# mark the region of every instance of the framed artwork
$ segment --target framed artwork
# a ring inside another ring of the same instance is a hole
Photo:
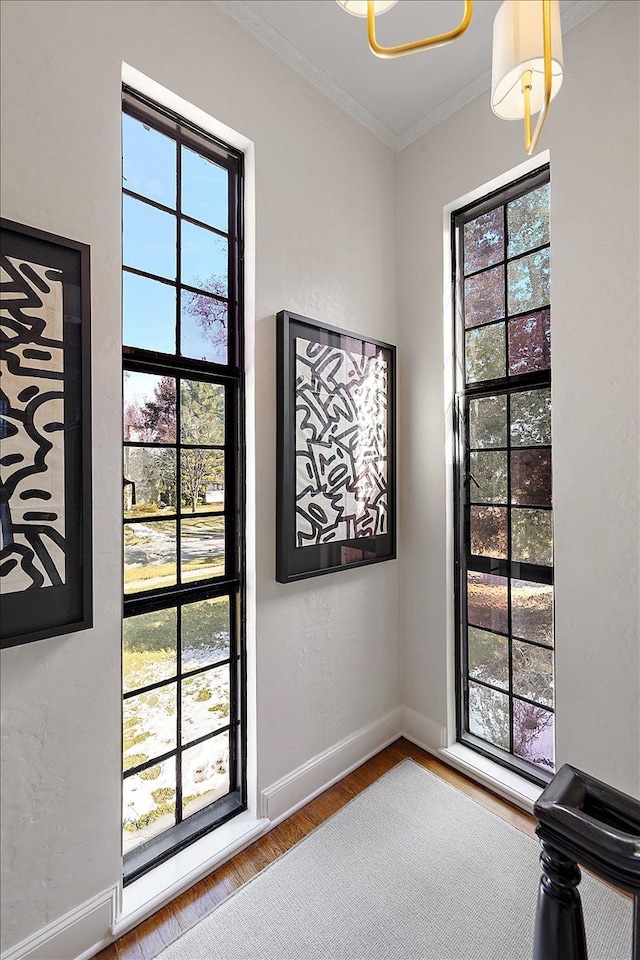
[[[92,627],[90,371],[90,275],[88,246],[3,219],[0,223],[0,608],[0,640],[3,648]]]
[[[283,583],[334,572],[342,569],[392,559],[396,556],[395,432],[395,347],[282,310],[277,316],[278,439],[277,444],[277,539],[276,578]]]

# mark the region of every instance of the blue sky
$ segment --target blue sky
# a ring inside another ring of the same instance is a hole
[[[177,278],[176,236],[177,228],[176,215],[158,209],[140,200],[123,196],[123,256],[125,265],[205,290],[215,287],[222,296],[227,295],[228,243],[225,238],[183,219],[181,223],[181,275]],[[123,183],[126,188],[175,210],[176,204],[176,142],[129,116],[123,116]],[[123,282],[124,342],[128,345],[172,353],[176,352],[176,289],[170,285],[125,273]],[[227,230],[227,171],[182,145],[181,150],[181,191],[182,213],[222,230]],[[226,347],[209,342],[193,319],[186,317],[182,349],[184,355],[226,363]]]

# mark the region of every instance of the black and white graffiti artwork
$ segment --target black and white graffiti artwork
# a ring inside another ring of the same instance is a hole
[[[1,264],[0,291],[0,325],[2,344],[0,369],[0,595],[65,583],[66,568],[65,529],[64,368],[63,315],[63,286],[61,270],[4,255]]]
[[[296,546],[301,547],[376,536],[389,533],[389,457],[387,395],[388,365],[381,351],[371,347],[366,355],[297,337],[295,343],[296,384],[295,389],[296,421],[295,444],[296,482]]]

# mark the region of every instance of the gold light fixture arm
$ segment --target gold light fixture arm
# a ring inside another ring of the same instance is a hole
[[[462,21],[455,29],[443,34],[399,45],[388,47],[384,47],[377,43],[376,35],[374,5],[373,0],[367,0],[367,21],[369,45],[372,52],[376,55],[383,58],[393,58],[405,55],[424,49],[444,45],[456,39],[466,31],[471,21],[473,12],[473,0],[464,0],[464,11]]]
[[[532,155],[536,148],[548,113],[551,100],[552,86],[552,49],[551,26],[551,0],[542,0],[543,24],[544,81],[544,100],[533,135],[531,133],[531,110],[530,97],[532,86],[532,71],[528,70],[523,73],[521,79],[521,86],[524,98],[525,116],[525,147],[528,155]]]

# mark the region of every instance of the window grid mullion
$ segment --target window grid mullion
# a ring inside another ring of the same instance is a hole
[[[508,682],[509,708],[509,753],[514,754],[514,712],[513,689],[513,655],[512,632],[512,577],[508,576],[507,582]],[[506,394],[506,429],[507,451],[506,457],[507,483],[507,555],[510,571],[512,558],[512,520],[511,505],[512,501],[511,478],[511,393]],[[502,206],[503,220],[503,234],[505,258],[503,295],[504,299],[506,376],[510,376],[509,335],[508,284],[508,258],[509,230],[507,208],[507,202]]]
[[[182,148],[179,141],[176,145],[176,284],[176,354],[181,354],[182,341],[181,320],[181,287],[182,269],[181,256],[182,212],[181,205],[182,197],[181,168]],[[182,511],[182,427],[181,423],[182,413],[182,377],[178,376],[176,380],[176,451],[177,489],[176,498],[177,512],[181,517]],[[182,521],[177,519],[177,532],[176,581],[178,586],[182,587]]]
[[[176,354],[182,355],[182,317],[181,313],[182,295],[182,164],[182,144],[178,141],[176,145],[176,341]],[[177,612],[178,632],[177,641],[178,671],[176,718],[176,740],[178,747],[176,758],[176,824],[182,823],[183,817],[183,784],[182,701],[182,665],[183,661],[182,620],[182,612],[183,604],[179,604]],[[182,577],[182,425],[182,377],[177,377],[176,382],[176,424],[177,506],[179,517],[177,524],[177,585],[183,588]]]
[[[508,263],[550,248],[550,243],[541,244],[513,257],[508,256],[509,231],[507,204],[512,200],[525,195],[545,183],[546,169],[537,172],[535,182],[521,181],[518,191],[514,190],[515,185],[453,215],[454,229],[458,238],[452,249],[458,268],[453,270],[454,302],[463,306],[456,313],[456,322],[458,355],[462,357],[462,383],[457,391],[457,410],[464,409],[465,416],[456,413],[459,463],[456,498],[458,505],[455,511],[458,527],[456,541],[461,547],[457,561],[458,657],[461,670],[461,686],[458,692],[458,715],[464,718],[464,729],[470,730],[468,690],[469,680],[508,695],[509,708],[509,754],[519,768],[523,761],[515,755],[515,698],[553,713],[553,709],[525,696],[514,696],[513,580],[521,579],[553,584],[553,568],[513,561],[512,542],[513,506],[525,511],[544,510],[552,513],[552,506],[529,504],[513,504],[511,455],[513,450],[551,450],[551,444],[531,445],[522,448],[513,446],[511,432],[511,398],[513,394],[550,387],[551,371],[545,370],[511,376],[509,325],[512,318],[509,313]],[[505,347],[505,376],[494,380],[466,383],[466,328],[464,318],[464,270],[460,265],[464,263],[463,228],[464,224],[502,205],[503,233],[503,260],[469,274],[473,276],[504,264],[504,317],[491,324],[504,323]],[[469,662],[467,572],[479,567],[478,572],[504,577],[506,582],[506,633],[495,631],[507,640],[508,664],[508,687],[506,691],[487,681],[478,680],[471,676]],[[470,472],[471,446],[469,430],[469,405],[472,400],[504,395],[506,402],[506,447],[474,447],[474,451],[496,450],[506,453],[506,503],[502,505],[491,502],[474,503],[469,478]],[[470,516],[472,503],[476,506],[506,506],[507,558],[503,561],[492,561],[490,557],[477,559],[470,552],[471,521]],[[550,309],[548,305],[513,314],[517,318]],[[554,650],[554,646],[524,639],[533,648]]]
[[[122,191],[124,195],[153,207],[164,213],[175,216],[180,206],[179,201],[174,209],[152,198],[136,192],[128,188],[124,187]],[[197,219],[187,214],[179,213],[187,222],[206,230],[224,239],[228,239],[228,234],[216,227],[203,221]],[[178,148],[178,153],[181,158],[181,150]],[[181,159],[178,163],[179,168],[181,165]],[[177,142],[179,148],[183,145]]]
[[[464,274],[464,280],[480,275],[498,267],[503,263],[505,267],[505,283],[507,278],[507,272],[506,268],[508,263],[512,263],[539,252],[549,247],[551,243],[547,242],[528,249],[523,252],[509,256],[508,255],[507,226],[507,217],[506,212],[507,202],[503,204],[504,210],[504,234],[505,240],[504,255],[503,259],[489,265]],[[544,308],[534,308],[538,310]]]
[[[223,144],[210,145],[206,134],[202,146],[199,132],[176,116],[125,91],[125,113],[146,124],[151,113],[150,126],[173,139],[176,145],[176,211],[123,187],[124,194],[176,217],[176,272],[175,281],[124,265],[122,271],[162,282],[176,291],[174,354],[160,354],[152,349],[123,347],[125,369],[173,378],[176,384],[175,443],[158,444],[124,440],[124,448],[144,447],[175,450],[176,513],[135,517],[142,522],[164,519],[176,524],[176,585],[124,595],[124,617],[129,618],[160,610],[176,609],[176,677],[123,693],[123,699],[176,683],[176,748],[123,773],[124,780],[166,760],[175,758],[176,827],[184,821],[183,754],[186,749],[225,736],[229,736],[229,787],[217,819],[223,821],[246,806],[244,794],[236,796],[239,785],[237,762],[238,710],[241,703],[239,637],[239,612],[242,602],[241,574],[244,566],[236,554],[243,551],[236,511],[241,510],[237,472],[242,470],[241,422],[235,422],[243,380],[241,365],[241,332],[237,329],[240,317],[239,242],[242,214],[236,195],[241,186],[241,158]],[[213,298],[227,304],[227,363],[212,363],[182,356],[182,290],[198,293],[205,292],[182,282],[182,219],[228,240],[228,296]],[[223,455],[224,510],[196,512],[196,519],[224,517],[224,576],[192,581],[182,579],[182,509],[183,451],[191,448]],[[183,144],[227,170],[229,216],[227,233],[182,213],[182,162]],[[229,623],[229,654],[224,659],[185,673],[183,666],[182,609],[185,604],[228,597]],[[183,703],[183,681],[201,675],[227,665],[229,672],[229,719],[227,724],[184,745],[182,735]],[[225,395],[224,444],[182,444],[182,382],[191,378],[219,386]],[[156,862],[144,856],[145,843],[130,852],[136,855],[125,876],[125,884],[141,875]],[[182,849],[192,833],[178,831],[176,849]],[[202,817],[195,816],[193,839],[203,834]],[[166,859],[166,842],[158,858]],[[135,519],[123,517],[124,525]]]
[[[176,673],[167,678],[144,686],[133,688],[123,693],[123,700],[128,700],[135,696],[153,691],[177,682],[179,676],[177,663],[176,668]],[[183,671],[182,676],[183,679],[190,679],[216,669],[217,668],[231,663],[232,657],[228,657],[191,671]],[[179,607],[180,611],[184,604]]]
[[[508,695],[508,691],[504,688],[495,683],[477,678],[470,674],[469,678],[471,682],[476,684],[484,688],[489,689],[504,695]],[[539,702],[521,694],[514,694],[512,698],[542,709],[554,714],[554,707]]]
[[[133,776],[138,775],[143,772],[174,757],[177,751],[177,747],[144,762],[123,772],[123,779],[127,779]]]
[[[182,682],[183,670],[182,665],[183,661],[182,638],[182,612],[183,604],[179,604],[177,610],[177,641],[176,645],[177,661],[176,742],[177,746],[176,763],[176,824],[182,822],[183,816],[183,799],[182,756],[183,752],[182,735]]]

